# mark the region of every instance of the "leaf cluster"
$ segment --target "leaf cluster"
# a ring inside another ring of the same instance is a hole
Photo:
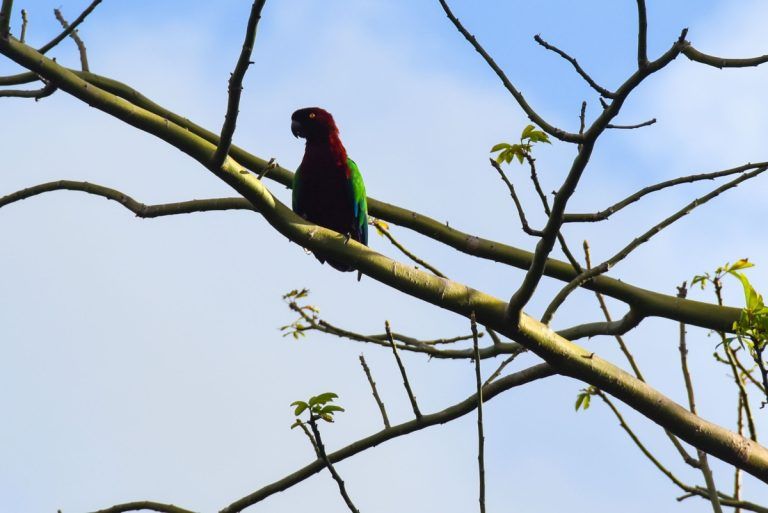
[[[535,125],[527,125],[523,130],[521,134],[519,143],[515,144],[511,144],[504,142],[494,145],[491,149],[491,153],[500,152],[495,158],[497,163],[510,163],[515,158],[522,164],[525,158],[530,155],[534,144],[540,142],[550,144],[549,136],[544,132],[536,129]]]
[[[321,419],[327,422],[334,422],[334,413],[345,411],[340,405],[332,404],[334,400],[338,398],[338,394],[331,392],[327,392],[314,396],[310,397],[308,401],[303,401],[299,400],[291,403],[294,408],[294,414],[297,418],[290,428],[292,429],[300,425],[304,422],[298,417],[305,412],[309,412],[311,420]]]

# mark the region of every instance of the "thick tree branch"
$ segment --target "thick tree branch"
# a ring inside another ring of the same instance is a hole
[[[239,111],[239,106],[242,90],[242,81],[249,66],[258,24],[261,17],[261,12],[266,0],[255,0],[252,6],[240,55],[235,68],[229,79],[228,94],[228,104],[224,123],[221,130],[220,139],[212,159],[211,166],[216,169],[220,168],[229,152]]]
[[[477,407],[477,393],[468,398],[441,411],[424,415],[420,418],[411,420],[380,431],[327,455],[334,464],[387,441],[432,426],[447,423],[472,411]],[[220,513],[237,513],[248,507],[261,501],[274,494],[285,490],[321,471],[325,467],[321,461],[315,461],[293,473],[250,494],[234,502],[220,511]],[[545,364],[539,364],[499,379],[483,388],[485,403],[506,390],[557,374],[552,368]]]
[[[10,20],[12,12],[13,6],[13,0],[3,0],[2,4],[0,7],[0,39],[8,39],[10,32]]]
[[[523,96],[514,86],[503,71],[496,63],[493,59],[484,49],[473,35],[469,33],[466,29],[455,16],[447,4],[445,0],[438,0],[446,15],[456,28],[483,58],[500,79],[505,87],[515,99],[531,121],[537,125],[548,134],[560,140],[573,143],[580,143],[584,137],[579,134],[567,132],[548,123],[530,106]]]

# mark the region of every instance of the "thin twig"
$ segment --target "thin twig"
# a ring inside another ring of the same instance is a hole
[[[266,0],[255,0],[252,6],[240,55],[234,70],[229,79],[228,92],[228,102],[225,120],[220,133],[220,140],[212,159],[212,169],[219,169],[223,163],[229,152],[236,125],[242,88],[242,81],[249,66],[252,62],[250,60],[255,40],[257,27],[261,16],[261,12]]]
[[[359,513],[359,511],[356,507],[347,493],[345,483],[335,469],[331,461],[326,453],[319,429],[316,424],[316,420],[314,416],[309,417],[309,423],[315,438],[316,446],[315,444],[316,449],[325,465],[338,485],[339,491],[348,508],[354,513]]]
[[[485,513],[485,474],[484,451],[483,412],[483,387],[482,383],[479,353],[479,346],[477,333],[477,326],[474,311],[470,316],[471,328],[473,335],[474,361],[477,396],[477,425],[478,447],[479,494],[479,505],[480,513]]]
[[[744,430],[743,396],[739,392],[738,396],[737,417],[737,431],[738,435],[743,436]],[[734,491],[733,496],[735,500],[740,500],[741,496],[741,484],[742,478],[741,469],[737,467],[734,467]],[[741,513],[741,508],[736,508],[733,513]]]
[[[400,243],[390,232],[387,226],[385,226],[379,219],[374,219],[372,222],[378,233],[388,239],[391,244],[392,244],[406,256],[410,259],[428,270],[437,276],[442,277],[447,277],[435,267],[413,253]]]
[[[387,336],[403,380],[403,384],[406,391],[416,419],[420,419],[422,415],[419,409],[416,399],[409,382],[406,371],[399,355],[390,327],[389,321],[385,321],[385,329]]]
[[[641,123],[629,125],[612,124],[608,124],[605,128],[612,129],[625,129],[625,130],[641,128],[655,124],[657,121],[655,117],[651,119]]]
[[[560,140],[573,143],[578,143],[582,141],[583,136],[576,134],[567,132],[548,123],[530,106],[523,96],[514,86],[503,71],[479,43],[475,37],[469,33],[450,9],[445,0],[438,0],[446,15],[456,28],[483,58],[500,79],[505,87],[515,99],[531,121],[532,121],[548,134]]]
[[[687,361],[686,328],[685,323],[679,323],[679,348],[681,363],[681,368],[686,388],[690,412],[696,414],[695,398],[692,381]],[[704,477],[708,494],[714,513],[722,513],[722,510],[711,470],[708,463],[707,453],[697,448],[698,460],[700,464],[700,469]],[[678,297],[683,298],[687,297],[687,283],[683,282],[678,288]]]
[[[41,55],[46,53],[57,45],[73,32],[86,18],[101,2],[103,0],[94,0],[72,23],[53,39],[41,47],[37,50]]]
[[[524,349],[517,353],[514,353],[504,360],[501,363],[497,368],[486,380],[483,385],[484,388],[491,383],[499,376],[506,366],[513,362],[516,357],[527,350]]]
[[[22,25],[21,29],[20,38],[19,39],[21,43],[25,43],[27,26],[28,24],[28,19],[27,12],[25,9],[21,9]]]
[[[593,222],[605,220],[615,213],[651,193],[656,192],[677,185],[685,183],[691,183],[704,180],[712,180],[720,177],[727,176],[762,167],[768,165],[768,162],[760,162],[754,164],[750,163],[737,167],[721,171],[685,176],[662,182],[646,187],[609,207],[596,213],[582,214],[564,214],[564,222]]]
[[[78,34],[78,30],[72,30],[69,35],[74,41],[78,49],[80,58],[82,71],[86,72],[90,72],[87,56],[87,51],[84,43]],[[65,31],[69,28],[69,24],[63,16],[60,9],[54,9],[55,16]]]
[[[517,195],[513,184],[509,180],[498,162],[495,159],[491,158],[489,160],[492,166],[498,173],[503,182],[505,183],[516,207],[523,231],[527,234],[533,236],[541,236],[543,232],[531,228],[528,222],[522,205]]]
[[[542,37],[538,34],[534,36],[534,40],[540,45],[546,49],[552,51],[560,56],[571,64],[579,75],[597,92],[603,97],[614,99],[616,94],[601,86],[584,71],[575,58],[555,46],[550,44],[541,38]],[[583,129],[580,133],[583,133]]]
[[[362,353],[359,357],[360,362],[368,381],[372,391],[372,394],[379,408],[385,429],[391,427],[386,410],[385,406],[379,395],[375,381],[374,381],[370,370]]]

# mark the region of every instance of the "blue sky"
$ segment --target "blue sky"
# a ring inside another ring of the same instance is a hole
[[[324,432],[329,447],[339,447],[379,429],[379,418],[356,358],[364,351],[395,422],[411,418],[390,353],[314,334],[299,342],[281,338],[278,327],[294,319],[279,297],[291,288],[308,287],[326,319],[362,332],[380,332],[385,318],[399,331],[427,338],[467,332],[466,321],[402,296],[372,281],[334,272],[279,236],[254,213],[224,212],[143,221],[102,199],[61,191],[0,209],[1,252],[0,337],[0,511],[90,511],[120,502],[143,499],[171,502],[199,511],[213,511],[309,462],[313,454],[302,434],[290,430],[290,402],[326,390],[336,390],[348,411]],[[334,113],[348,151],[361,167],[371,196],[414,209],[468,231],[532,249],[534,242],[519,230],[513,206],[487,161],[490,146],[515,137],[527,122],[495,76],[448,22],[436,1],[268,1],[245,86],[235,142],[293,169],[304,149],[289,133],[289,116],[295,108],[319,104]],[[674,502],[680,493],[645,461],[601,404],[575,415],[572,404],[581,384],[557,376],[493,400],[486,409],[489,511],[702,511],[703,501]],[[679,60],[644,84],[627,104],[620,122],[635,123],[655,116],[660,122],[642,131],[609,133],[600,144],[571,206],[574,212],[600,209],[651,182],[765,159],[765,69],[721,71]],[[104,1],[82,28],[93,71],[127,82],[160,104],[218,131],[226,106],[226,82],[240,49],[250,2]],[[147,203],[232,195],[230,190],[183,154],[59,92],[40,102],[1,99],[0,108],[14,130],[4,130],[0,195],[54,178],[85,180],[115,187]],[[453,8],[545,119],[574,131],[581,100],[588,100],[591,117],[600,111],[595,97],[564,61],[534,44],[535,33],[571,53],[606,87],[615,87],[632,71],[635,55],[635,2],[456,2]],[[476,506],[474,416],[385,444],[338,466],[361,511],[467,511]],[[611,272],[613,276],[670,294],[683,279],[746,255],[758,262],[751,274],[758,288],[767,283],[762,232],[764,177],[698,210],[651,241]],[[649,2],[649,54],[658,55],[688,26],[690,39],[703,52],[737,55],[766,54],[763,23],[768,13],[763,2]],[[571,227],[565,232],[574,247],[588,237],[596,260],[607,258],[637,234],[714,185],[702,184],[665,192],[599,226]],[[522,273],[463,256],[396,227],[395,234],[451,277],[503,298],[515,290]],[[675,399],[684,401],[673,322],[650,320],[627,339],[652,384]],[[715,342],[705,331],[690,329],[692,364],[702,416],[733,428],[736,396],[722,368],[710,361]],[[474,384],[471,365],[405,356],[423,411],[435,411],[470,395]],[[321,511],[345,511],[332,480],[323,473],[254,507],[253,511],[292,511],[311,503]],[[54,6],[72,20],[88,2],[34,0],[16,4],[30,11],[29,41],[38,44],[57,34]],[[701,477],[683,466],[657,427],[625,408],[627,418],[670,467],[692,484]],[[546,190],[557,187],[574,148],[556,143],[536,152]],[[593,296],[576,293],[554,320],[557,327],[600,318]],[[534,224],[542,223],[522,172],[513,166],[509,172],[520,184]],[[546,280],[528,311],[539,315],[559,285]],[[624,365],[611,339],[588,342],[597,353]],[[78,64],[73,46],[69,40],[51,53],[68,66]],[[765,486],[747,479],[745,498],[768,503]],[[372,236],[372,248],[400,259],[383,238]],[[727,292],[729,304],[740,305],[741,295],[734,283]],[[715,463],[718,480],[726,489],[732,476]],[[289,192],[273,183],[270,188],[285,201]],[[529,355],[520,358],[516,370],[537,360]],[[0,59],[0,74],[18,69]],[[757,431],[768,428],[761,411]]]

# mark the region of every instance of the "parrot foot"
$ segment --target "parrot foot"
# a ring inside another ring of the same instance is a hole
[[[351,233],[347,232],[348,233],[344,234],[344,239],[345,237],[344,243],[345,245],[348,244],[348,243],[352,236],[351,237]]]

